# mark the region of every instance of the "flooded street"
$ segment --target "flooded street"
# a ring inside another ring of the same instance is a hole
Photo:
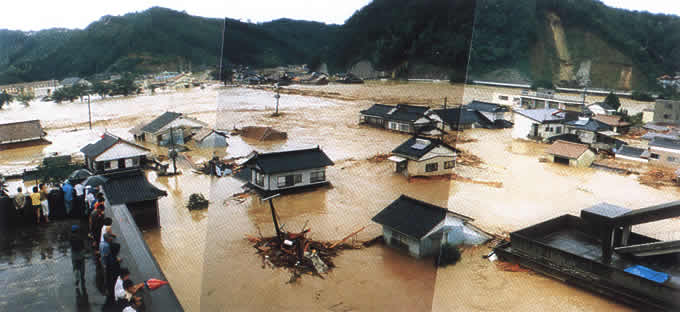
[[[346,99],[281,94],[280,116],[272,117],[275,103],[271,92],[246,88],[206,89],[131,98],[110,99],[93,102],[94,128],[87,130],[87,103],[37,103],[27,108],[14,104],[0,113],[3,122],[39,117],[53,144],[0,152],[0,170],[8,171],[36,164],[42,157],[55,153],[74,153],[106,130],[130,140],[129,129],[168,110],[185,113],[220,129],[249,126],[270,126],[289,135],[285,141],[260,142],[235,136],[230,137],[226,158],[244,156],[253,150],[268,151],[319,145],[335,163],[325,174],[332,185],[312,191],[282,196],[274,200],[281,222],[287,230],[298,231],[307,222],[312,239],[335,241],[364,226],[357,239],[367,240],[381,234],[381,228],[370,219],[400,195],[405,194],[474,218],[474,224],[490,232],[502,234],[564,214],[578,214],[582,209],[603,201],[635,209],[675,200],[679,194],[676,188],[656,189],[638,184],[637,178],[594,169],[580,169],[538,162],[547,145],[511,140],[511,130],[466,129],[465,135],[477,141],[458,145],[459,149],[480,157],[484,163],[480,168],[458,166],[455,173],[476,180],[503,183],[501,187],[438,179],[408,181],[404,176],[394,174],[394,163],[368,161],[372,156],[389,152],[408,139],[408,135],[358,125],[359,112],[377,102],[442,103],[445,95],[452,105],[468,99],[490,100],[493,92],[519,93],[519,90],[447,84],[387,84],[371,83],[364,85],[334,85],[299,88],[343,95]],[[161,229],[144,232],[146,241],[185,309],[189,311],[368,311],[383,310],[406,311],[584,311],[628,310],[611,301],[534,273],[505,272],[481,257],[491,250],[485,246],[467,249],[458,265],[436,269],[430,259],[416,260],[380,245],[358,250],[345,250],[334,260],[337,267],[323,279],[305,275],[297,284],[287,284],[291,273],[281,269],[265,269],[245,235],[272,235],[274,230],[269,207],[255,195],[238,200],[231,195],[242,192],[242,182],[231,177],[216,178],[193,173],[188,165],[181,163],[181,176],[158,178],[154,172],[148,173],[149,181],[169,194],[159,200]],[[634,227],[635,231],[661,239],[680,239],[680,221],[672,219]],[[211,202],[205,211],[189,211],[184,205],[192,193],[203,193]],[[194,149],[186,154],[196,163],[209,158],[212,151]],[[641,103],[621,101],[637,109]],[[168,151],[155,148],[160,154]]]

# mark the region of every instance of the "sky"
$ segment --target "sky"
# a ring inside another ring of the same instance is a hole
[[[217,18],[226,17],[254,22],[265,22],[284,17],[294,19],[318,21],[326,23],[342,24],[356,11],[368,4],[372,0],[190,0],[123,0],[107,1],[97,0],[25,1],[8,1],[0,8],[0,28],[27,31],[57,27],[62,28],[83,28],[105,15],[121,15],[132,12],[142,11],[154,6],[159,6],[187,12],[192,15]],[[634,10],[680,15],[680,5],[673,4],[676,0],[602,0],[606,5]],[[394,0],[397,4],[400,0]]]

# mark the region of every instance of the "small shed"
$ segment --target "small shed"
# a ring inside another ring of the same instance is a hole
[[[472,218],[445,209],[407,196],[403,194],[371,219],[383,227],[383,236],[388,246],[406,251],[413,257],[420,258],[438,254],[442,247],[450,245],[475,245],[483,243],[492,237],[471,224]]]
[[[549,147],[546,151],[549,161],[575,167],[589,167],[595,159],[596,155],[588,146],[588,145],[558,140]]]

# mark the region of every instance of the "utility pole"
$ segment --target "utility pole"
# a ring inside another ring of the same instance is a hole
[[[276,233],[277,237],[282,244],[282,238],[281,231],[279,226],[274,206],[272,200],[276,197],[280,196],[280,194],[276,194],[269,197],[262,199],[262,201],[269,201],[269,203],[275,228]]]
[[[88,94],[88,109],[89,127],[90,131],[92,128],[92,120],[91,109],[90,98],[90,94]]]
[[[175,127],[170,127],[171,143],[171,148],[172,148],[169,154],[173,161],[174,174],[176,175],[177,173],[176,162],[177,152],[175,148],[174,132],[173,129]]]
[[[277,82],[275,85],[276,93],[277,94],[273,97],[276,99],[276,105],[275,116],[278,116],[279,114],[279,103],[280,95],[279,86]]]
[[[224,39],[226,27],[226,17],[225,17],[223,22],[222,39],[220,52],[219,65],[219,74],[218,72],[219,81],[222,81],[223,63],[223,57],[224,43]]]

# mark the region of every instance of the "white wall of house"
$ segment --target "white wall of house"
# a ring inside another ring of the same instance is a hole
[[[518,95],[514,95],[501,93],[494,93],[493,96],[493,102],[496,104],[507,106],[516,106],[518,107],[520,102],[520,98]]]
[[[104,161],[117,160],[121,158],[139,157],[148,155],[149,151],[127,143],[123,142],[118,142],[110,148],[98,156],[93,160],[98,161]]]
[[[533,124],[539,124],[534,120],[522,115],[515,113],[514,119],[515,121],[512,132],[512,139],[527,139],[531,134]]]
[[[140,167],[141,157],[131,157],[129,158],[121,158],[125,160],[124,161],[123,167],[119,166],[119,159],[108,160],[104,161],[95,161],[94,168],[89,168],[98,172],[97,168],[106,172],[121,169],[136,168]]]
[[[649,164],[665,167],[676,168],[680,167],[680,150],[673,149],[654,146],[649,146],[650,157],[649,160]]]
[[[596,143],[596,136],[595,132],[578,129],[568,127],[568,133],[577,135],[582,142],[588,144],[592,144]]]
[[[259,185],[256,180],[257,176],[257,172],[255,170],[251,170],[251,183],[265,190],[278,190],[299,187],[323,183],[327,183],[327,180],[325,168],[315,168],[311,169],[275,174],[272,175],[264,174],[264,181],[263,185]],[[293,176],[293,185],[285,185],[285,178],[288,176]],[[318,177],[323,176],[323,180],[313,179],[314,177]]]
[[[453,173],[455,166],[455,156],[438,156],[422,161],[408,160],[406,174],[407,172],[407,176],[428,176],[448,174]],[[437,170],[428,172],[426,169],[428,164],[437,164]],[[450,168],[445,168],[445,162],[453,162],[454,166]]]
[[[642,158],[632,157],[620,154],[616,154],[615,157],[615,159],[620,160],[625,160],[638,162],[647,163],[648,161],[648,159]]]
[[[538,135],[543,141],[549,138],[554,136],[559,135],[566,133],[566,129],[564,125],[557,123],[550,123],[542,124],[536,121],[525,116],[519,114],[515,114],[515,123],[513,127],[512,134],[513,139],[520,139],[531,140],[530,136],[533,135],[533,124],[537,125]]]

